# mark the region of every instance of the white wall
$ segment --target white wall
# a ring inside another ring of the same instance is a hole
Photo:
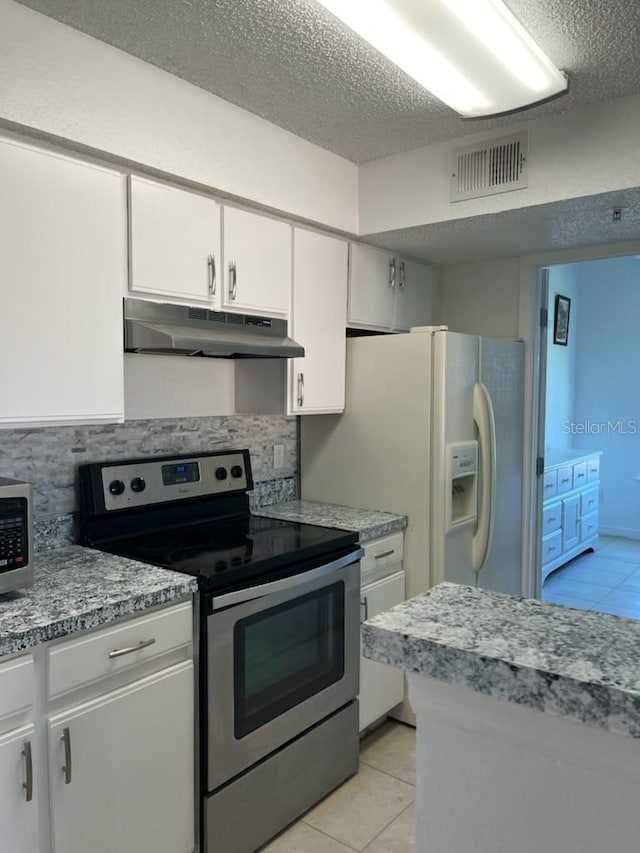
[[[577,279],[580,301],[575,404],[575,419],[581,432],[574,436],[574,446],[593,450],[602,450],[601,467],[600,531],[640,538],[640,397],[639,393],[640,337],[640,260],[631,257],[577,265]]]
[[[123,158],[303,218],[350,232],[357,232],[357,166],[164,71],[9,0],[0,0],[0,121],[9,122]]]
[[[444,265],[440,270],[438,299],[440,308],[438,322],[448,325],[450,330],[495,337],[514,338],[518,336],[520,270],[520,258],[514,257],[468,264]]]
[[[549,448],[570,448],[576,446],[569,424],[573,422],[575,417],[575,394],[577,357],[580,335],[580,299],[576,280],[578,265],[569,264],[551,267],[549,271],[549,297],[548,301],[549,319],[547,334],[547,362],[545,416],[545,446]],[[553,344],[555,299],[558,294],[566,296],[571,300],[570,309],[568,342],[567,346]]]
[[[574,110],[569,113],[527,121],[522,120],[497,131],[480,133],[362,164],[359,171],[360,234],[367,234],[475,216],[636,186],[640,183],[640,149],[636,142],[640,135],[640,96],[631,96]],[[521,131],[529,129],[530,137],[528,188],[483,198],[453,203],[449,202],[449,185],[451,170],[450,153],[455,148]]]

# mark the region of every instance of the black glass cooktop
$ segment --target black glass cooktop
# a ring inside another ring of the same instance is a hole
[[[204,590],[217,590],[236,587],[266,575],[276,577],[291,575],[310,568],[310,564],[322,564],[328,556],[351,550],[358,540],[358,533],[253,515],[199,523],[134,536],[100,545],[101,549],[136,560],[196,576]]]

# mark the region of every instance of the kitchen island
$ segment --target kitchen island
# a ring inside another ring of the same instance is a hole
[[[640,785],[640,622],[446,583],[365,623],[363,631],[364,656],[405,669],[408,675],[410,699],[417,716],[418,772],[416,850],[432,853],[471,851],[478,853],[631,853],[638,846]]]

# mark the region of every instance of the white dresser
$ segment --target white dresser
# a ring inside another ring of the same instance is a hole
[[[542,564],[542,577],[543,581],[551,572],[586,550],[593,549],[598,541],[599,472],[601,452],[589,452],[582,450],[557,450],[547,449],[545,455],[543,513]]]

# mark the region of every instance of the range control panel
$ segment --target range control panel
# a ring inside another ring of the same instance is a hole
[[[134,508],[197,497],[212,496],[247,490],[252,484],[248,451],[230,451],[201,456],[135,460],[101,467],[101,484],[104,503],[106,511]]]

